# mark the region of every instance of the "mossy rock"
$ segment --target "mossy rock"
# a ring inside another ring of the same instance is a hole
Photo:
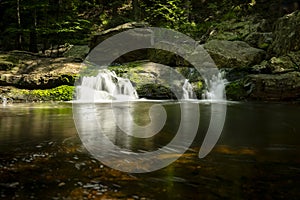
[[[21,89],[14,88],[10,90],[10,91],[6,96],[17,101],[30,101],[28,102],[35,101],[69,101],[73,99],[74,87],[74,86],[63,85],[55,88],[42,90],[42,89],[33,90]]]
[[[172,92],[170,88],[162,85],[156,84],[145,84],[138,88],[137,89],[137,93],[138,93],[140,98],[155,99],[177,99],[175,94]]]

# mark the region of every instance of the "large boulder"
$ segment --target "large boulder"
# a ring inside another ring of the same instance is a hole
[[[249,80],[248,80],[251,85],[251,89],[249,97],[252,99],[261,100],[273,100],[277,101],[288,100],[298,100],[300,97],[300,72],[289,72],[289,73],[273,75],[275,74],[262,74],[250,75],[248,76]]]
[[[182,97],[182,88],[184,84],[186,78],[188,78],[193,88],[196,95],[200,97],[203,89],[202,84],[203,80],[199,79],[198,74],[196,75],[195,70],[186,67],[176,68],[171,68],[165,65],[151,62],[135,62],[133,63],[128,63],[122,66],[110,66],[109,69],[116,72],[117,75],[122,77],[127,78],[132,82],[138,93],[140,97],[150,98],[155,99],[174,99]]]
[[[137,46],[133,46],[136,44],[150,44],[151,42],[152,31],[149,29],[135,29],[133,28],[141,28],[149,26],[145,23],[130,22],[98,33],[94,34],[90,43],[90,47],[91,51],[89,54],[89,61],[96,63],[100,65],[109,65],[112,63],[116,63],[121,64],[134,61],[140,60],[144,60],[148,58],[148,49],[138,49]],[[133,29],[133,30],[123,35],[111,38],[119,33],[127,31]],[[132,44],[130,47],[124,46],[126,42]],[[101,43],[101,48],[94,48]],[[108,42],[102,43],[102,42],[109,38],[111,39],[106,41]],[[129,50],[130,48],[134,49],[137,48],[136,50]],[[125,53],[125,54],[120,55],[120,52]]]
[[[246,43],[241,41],[235,41],[215,40],[211,40],[204,45],[204,47],[208,52],[216,64],[219,68],[229,68],[246,67],[250,67],[261,62],[265,57],[265,51],[255,48],[252,47]]]
[[[81,68],[81,63],[76,62],[71,58],[48,58],[26,52],[9,52],[7,53],[0,54],[0,57],[9,57],[12,63],[12,67],[4,71],[0,71],[0,85],[5,86],[13,86],[18,88],[31,89],[47,89],[57,87],[61,85],[74,85],[75,80],[78,75]]]
[[[226,93],[227,99],[232,100],[251,100],[274,101],[291,101],[300,99],[300,72],[288,72],[290,73],[278,74],[252,74],[245,77],[231,82],[226,86]]]
[[[274,53],[278,56],[279,55],[283,55],[288,53],[291,51],[296,51],[300,50],[300,25],[299,27],[300,21],[300,11],[297,11],[279,18],[275,24],[274,36],[274,40],[269,49],[269,51]]]
[[[89,48],[87,45],[71,45],[69,49],[65,52],[63,54],[64,57],[73,58],[75,62],[76,61],[80,62],[84,60],[88,54],[90,49]]]
[[[277,57],[273,57],[268,60],[266,60],[261,63],[257,65],[255,65],[249,69],[248,70],[249,73],[253,73],[258,74],[258,73],[267,74],[280,74],[295,71],[299,71],[300,69],[300,51],[296,51],[298,52],[291,52],[285,55]]]
[[[242,40],[246,37],[252,32],[256,32],[260,24],[254,17],[249,17],[251,18],[238,19],[222,20],[220,23],[214,24],[208,29],[207,33],[202,36],[200,40],[201,44],[211,40],[227,40],[229,41]]]
[[[122,32],[128,30],[136,28],[141,28],[149,26],[147,23],[129,22],[124,24],[123,24],[113,28],[105,30],[106,31],[99,31],[94,34],[93,35],[91,40],[89,46],[91,50],[93,49],[99,44],[108,38],[112,37],[114,35]]]

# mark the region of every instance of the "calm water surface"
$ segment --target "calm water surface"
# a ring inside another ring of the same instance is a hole
[[[64,103],[42,104],[15,104],[0,107],[0,199],[7,199],[300,199],[300,123],[299,118],[300,104],[284,103],[244,103],[230,102],[227,107],[226,120],[222,134],[217,144],[211,153],[203,159],[198,158],[199,149],[207,130],[211,113],[209,104],[199,103],[200,113],[200,123],[197,135],[191,146],[182,157],[172,164],[160,170],[144,174],[132,174],[118,171],[107,167],[91,156],[81,143],[75,127],[71,104]],[[119,147],[134,152],[143,152],[154,151],[168,144],[176,134],[180,121],[180,104],[175,102],[136,102],[125,105],[137,124],[145,125],[150,122],[148,111],[153,104],[163,105],[167,113],[167,122],[160,132],[153,137],[145,139],[128,136],[112,123],[113,119],[109,113],[111,109],[111,104],[98,104],[92,109],[98,112],[97,118],[109,140]],[[193,124],[193,118],[185,113],[185,134],[188,134]],[[82,109],[90,110],[91,104],[81,105]],[[190,104],[185,103],[187,111]],[[120,105],[120,113],[124,106]],[[127,122],[129,128],[133,125]]]

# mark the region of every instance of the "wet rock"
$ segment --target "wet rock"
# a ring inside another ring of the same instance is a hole
[[[136,62],[136,63],[126,66],[127,65],[108,68],[111,70],[116,72],[118,76],[122,77],[127,78],[132,82],[138,93],[140,98],[159,99],[176,99],[182,97],[182,87],[186,78],[190,78],[192,86],[193,86],[195,93],[202,90],[202,86],[201,77],[199,77],[197,71],[191,70],[187,67],[177,68],[174,69],[164,65],[151,62]]]
[[[137,91],[139,95],[140,98],[155,99],[177,99],[177,98],[174,94],[171,89],[165,86],[159,84],[155,84],[156,83],[152,84],[145,84],[138,88]]]
[[[252,47],[246,43],[241,41],[234,41],[216,40],[212,40],[210,41],[204,45],[204,47],[208,52],[216,64],[218,68],[228,68],[245,67],[249,67],[259,63],[265,58],[265,51],[255,48]]]
[[[249,80],[249,84],[251,84],[251,91],[248,98],[259,100],[271,100],[275,101],[290,100],[296,100],[300,98],[300,72],[288,72],[290,73],[279,74],[273,75],[275,74],[257,74],[248,76]]]
[[[62,187],[66,185],[66,183],[62,182],[61,181],[58,185],[58,187]]]
[[[226,89],[225,87],[226,93],[226,99],[229,100],[233,100],[238,101],[247,99],[252,89],[252,85],[248,83],[247,83],[246,79],[240,79],[233,81],[226,85]]]
[[[300,21],[300,11],[296,11],[294,12],[286,15],[278,19],[275,24],[274,36],[274,40],[272,44],[269,49],[269,51],[274,53],[278,56],[280,55],[284,55],[290,52],[291,51],[296,51],[300,50],[300,25],[299,27]]]

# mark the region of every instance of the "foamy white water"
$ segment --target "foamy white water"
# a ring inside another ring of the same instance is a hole
[[[105,70],[100,70],[97,76],[86,77],[86,76],[82,78],[81,85],[76,87],[76,100],[82,102],[91,102],[115,100],[134,100],[139,98],[137,93],[129,79],[118,77],[115,72],[104,69]]]
[[[207,86],[207,91],[203,94],[203,98],[209,100],[225,100],[225,87],[228,82],[227,80],[223,78],[223,74],[221,73],[216,74],[218,75],[213,75],[211,79],[209,80],[204,79]]]

